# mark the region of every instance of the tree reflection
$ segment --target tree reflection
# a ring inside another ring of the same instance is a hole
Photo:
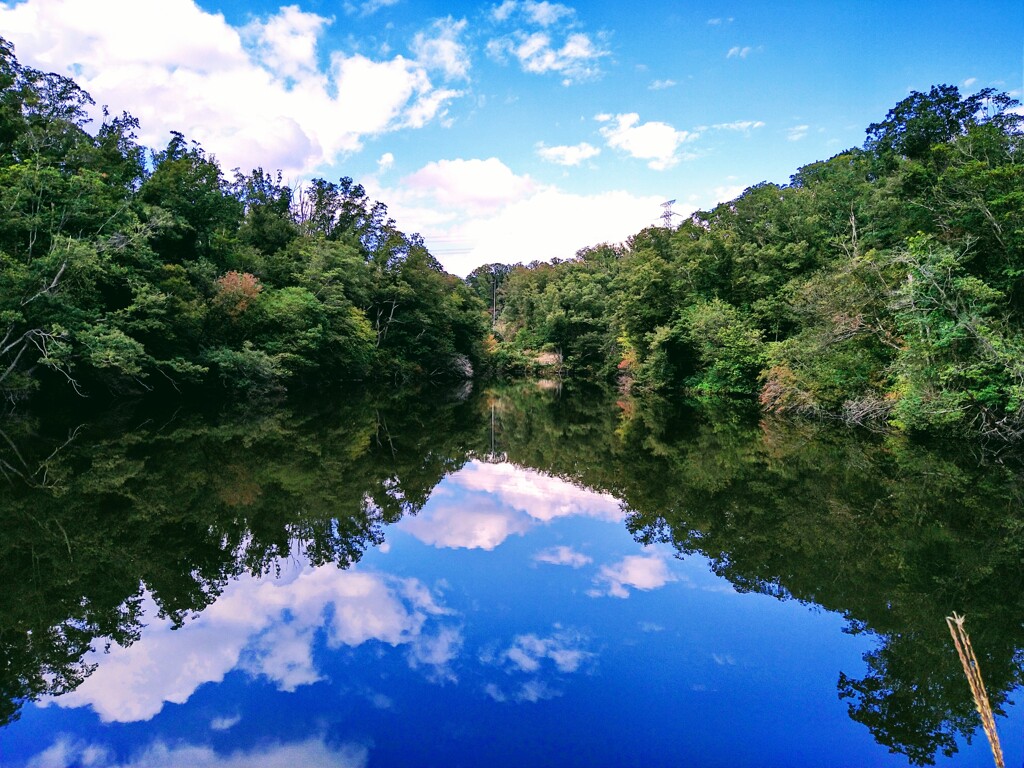
[[[139,637],[141,597],[148,591],[164,617],[179,625],[212,603],[230,579],[243,573],[263,574],[298,549],[314,566],[332,562],[343,568],[357,562],[367,547],[383,542],[383,527],[419,509],[442,477],[461,466],[477,434],[469,405],[427,396],[355,401],[334,410],[314,412],[279,407],[268,411],[165,417],[119,416],[92,423],[69,442],[59,439],[47,425],[29,419],[8,423],[0,457],[11,468],[0,501],[0,574],[6,587],[0,595],[0,725],[16,719],[23,701],[74,690],[92,670],[83,660],[90,647],[129,644]]]
[[[588,393],[556,402],[548,396],[520,390],[509,397],[511,417],[502,421],[503,445],[511,459],[617,495],[633,510],[626,523],[640,542],[670,542],[681,556],[699,552],[737,589],[816,604],[846,616],[850,633],[869,632],[878,636],[880,646],[865,658],[869,670],[862,680],[840,674],[838,688],[853,718],[869,728],[878,742],[918,764],[932,763],[937,753],[954,754],[958,737],[971,738],[979,722],[943,618],[954,610],[967,614],[992,703],[997,713],[1011,690],[1023,682],[1024,634],[1020,620],[1024,606],[1024,478],[1019,461],[981,459],[965,446],[930,446],[813,423],[761,418],[755,409],[733,401],[679,409],[659,400],[621,401]]]
[[[955,752],[958,738],[971,738],[979,722],[943,619],[954,610],[965,614],[996,712],[1023,678],[1024,476],[1017,461],[980,459],[961,446],[931,446],[812,423],[766,419],[741,402],[678,409],[658,400],[632,400],[597,389],[546,390],[523,383],[450,402],[435,393],[357,400],[325,410],[278,408],[250,413],[125,414],[74,430],[29,419],[5,422],[0,454],[8,479],[0,504],[0,561],[6,588],[0,596],[0,723],[12,720],[24,700],[74,689],[91,671],[83,662],[89,646],[138,638],[142,594],[151,593],[163,615],[179,624],[214,601],[231,578],[243,573],[264,574],[297,549],[314,564],[348,566],[383,538],[388,525],[420,510],[437,483],[470,459],[505,454],[509,461],[620,497],[631,511],[626,525],[640,542],[668,541],[681,556],[700,552],[735,588],[822,606],[845,616],[849,633],[872,633],[879,640],[860,679],[838,671],[838,694],[879,743],[921,765]]]

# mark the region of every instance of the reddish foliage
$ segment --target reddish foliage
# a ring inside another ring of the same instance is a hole
[[[236,317],[244,312],[261,291],[263,287],[257,277],[249,273],[240,273],[236,271],[229,271],[216,280],[217,290],[216,301],[223,306],[232,317]]]

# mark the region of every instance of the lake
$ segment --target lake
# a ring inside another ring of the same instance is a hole
[[[944,618],[963,612],[993,708],[1008,766],[1024,763],[1024,710],[1019,706],[1024,656],[1024,474],[1019,463],[971,445],[932,445],[819,424],[766,418],[742,402],[685,407],[545,382],[482,390],[308,397],[304,403],[162,410],[140,404],[89,417],[74,412],[17,414],[0,423],[2,590],[0,594],[0,762],[5,766],[818,766],[993,765],[993,759]]]

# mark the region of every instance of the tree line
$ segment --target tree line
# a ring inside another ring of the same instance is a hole
[[[99,128],[89,132],[91,97],[70,79],[21,65],[10,42],[0,41],[0,391],[12,401],[57,383],[83,394],[110,391],[121,393],[218,383],[235,392],[265,392],[316,382],[387,377],[398,380],[465,377],[482,358],[486,326],[482,306],[462,281],[446,273],[418,236],[401,232],[383,204],[370,199],[363,186],[346,177],[336,183],[317,178],[300,191],[260,168],[228,177],[200,145],[175,132],[164,150],[149,152],[137,142],[138,121],[129,114],[105,115]]]
[[[756,396],[768,411],[842,418],[846,422],[887,424],[911,430],[978,433],[1010,440],[1024,435],[1024,140],[1019,102],[989,88],[967,97],[946,84],[910,95],[869,128],[864,145],[800,168],[787,184],[758,183],[735,199],[686,218],[678,226],[646,228],[621,245],[586,248],[567,261],[514,266],[485,265],[468,277],[471,285],[494,310],[498,366],[509,371],[531,370],[541,349],[558,354],[564,374],[623,378],[639,391],[653,391],[676,397],[733,394]]]
[[[464,281],[445,273],[419,236],[402,233],[386,208],[350,178],[316,179],[297,191],[261,168],[228,176],[202,147],[176,132],[162,151],[147,151],[137,140],[138,121],[126,112],[90,127],[91,97],[68,78],[21,65],[11,45],[0,38],[0,393],[14,401],[45,387],[117,394],[210,385],[241,393],[269,392],[328,382],[379,379],[402,381],[532,372],[554,359],[561,375],[620,380],[639,391],[671,396],[757,396],[765,410],[927,431],[975,433],[1009,440],[1024,436],[1024,137],[1018,101],[989,88],[967,96],[948,84],[913,93],[868,128],[864,145],[798,169],[787,184],[761,183],[710,210],[696,212],[676,226],[646,228],[621,245],[597,244],[562,262],[481,266]]]

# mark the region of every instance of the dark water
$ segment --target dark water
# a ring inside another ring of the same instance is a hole
[[[1024,709],[1018,706],[1024,657],[1024,476],[1019,465],[958,446],[933,447],[803,423],[763,420],[739,406],[682,410],[591,391],[568,392],[527,385],[458,397],[434,392],[219,412],[125,410],[99,418],[24,416],[0,422],[0,764],[7,766],[424,766],[428,765],[737,766],[993,765],[992,758],[944,620],[952,611],[965,614],[1010,767],[1024,761]]]

